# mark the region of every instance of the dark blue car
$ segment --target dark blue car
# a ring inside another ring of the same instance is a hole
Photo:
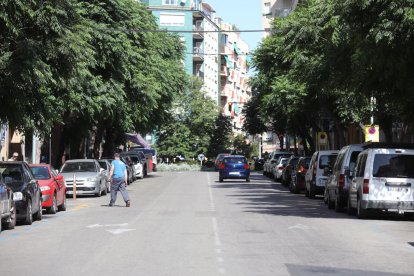
[[[248,163],[247,164],[247,159],[243,156],[233,155],[229,155],[231,156],[225,156],[222,161],[219,168],[219,180],[221,183],[225,179],[246,179],[246,182],[250,182],[250,167]]]

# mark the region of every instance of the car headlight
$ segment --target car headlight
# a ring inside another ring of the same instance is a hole
[[[23,200],[23,194],[20,192],[14,192],[13,195],[13,200],[15,201],[19,201]]]
[[[45,191],[47,191],[51,189],[49,186],[41,186],[40,189],[42,192]]]

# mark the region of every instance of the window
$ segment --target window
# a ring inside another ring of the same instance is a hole
[[[271,3],[269,2],[268,2],[264,3],[264,5],[263,14],[266,15],[271,14]]]
[[[324,169],[325,167],[332,168],[336,160],[337,156],[336,154],[332,155],[321,155],[319,161],[319,169]]]
[[[383,177],[404,178],[414,178],[414,155],[387,154],[376,154],[374,159],[373,174],[374,177]]]
[[[364,175],[366,164],[367,158],[367,154],[363,154],[358,157],[359,160],[357,162],[356,175],[354,176],[359,177],[363,177]]]
[[[163,0],[163,5],[178,5],[178,0]]]
[[[185,18],[184,14],[180,13],[161,13],[160,16],[160,26],[184,26],[185,24]]]

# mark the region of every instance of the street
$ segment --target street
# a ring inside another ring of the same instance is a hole
[[[182,276],[211,275],[384,275],[414,275],[414,222],[395,217],[375,218],[360,220],[353,216],[328,210],[321,197],[311,200],[300,194],[291,194],[287,188],[255,172],[251,177],[251,182],[226,180],[219,184],[217,172],[182,172],[162,173],[158,172],[127,187],[131,200],[131,207],[126,209],[119,192],[115,207],[108,207],[109,197],[84,197],[68,200],[68,210],[54,215],[45,214],[42,221],[37,221],[31,226],[19,225],[13,230],[2,232],[0,236],[0,275],[178,275]]]

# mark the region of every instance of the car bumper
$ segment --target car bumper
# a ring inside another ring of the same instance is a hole
[[[414,212],[414,201],[390,201],[380,200],[376,201],[370,200],[362,200],[361,204],[363,209],[371,209],[384,210],[390,212],[403,212],[407,211],[410,212]]]
[[[43,191],[42,194],[42,207],[44,208],[51,207],[52,205],[52,199],[53,191],[51,190],[47,191]]]
[[[245,179],[249,177],[250,177],[250,172],[245,172],[241,171],[243,172],[221,172],[219,173],[219,177],[223,179]]]
[[[76,194],[79,195],[86,195],[95,194],[99,192],[100,192],[100,186],[96,184],[92,186],[88,185],[77,186],[76,189]],[[74,194],[73,190],[73,186],[68,186],[66,192],[67,195],[72,195]]]

